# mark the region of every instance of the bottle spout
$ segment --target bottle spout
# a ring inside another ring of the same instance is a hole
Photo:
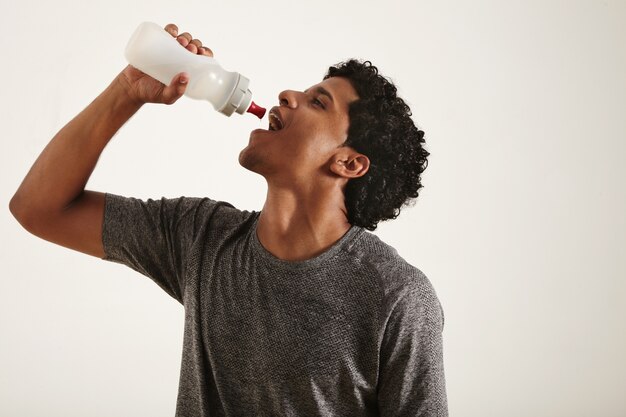
[[[252,101],[250,106],[247,111],[248,112],[253,114],[259,118],[261,120],[266,112],[266,109],[260,106],[259,106]]]

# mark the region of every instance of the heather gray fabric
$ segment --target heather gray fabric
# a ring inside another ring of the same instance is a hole
[[[183,350],[176,416],[448,416],[443,361],[442,333],[444,320],[443,310],[428,277],[400,257],[394,249],[364,229],[354,226],[326,252],[310,260],[294,262],[277,259],[262,246],[256,236],[257,212],[240,211],[229,204],[205,198],[167,198],[142,200],[106,193],[102,240],[106,254],[103,259],[124,264],[149,277],[170,295],[184,305],[185,317]]]

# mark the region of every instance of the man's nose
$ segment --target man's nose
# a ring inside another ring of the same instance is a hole
[[[279,104],[282,105],[292,108],[296,108],[298,105],[298,95],[301,94],[293,90],[285,90],[280,93],[278,97],[279,99]]]

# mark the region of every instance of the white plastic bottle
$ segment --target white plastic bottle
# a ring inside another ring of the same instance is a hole
[[[154,22],[143,22],[137,28],[131,37],[125,49],[125,56],[129,64],[163,83],[168,85],[175,75],[183,71],[189,73],[189,81],[185,93],[190,98],[209,101],[217,111],[229,116],[234,112],[241,114],[249,111],[261,119],[265,113],[265,109],[252,102],[252,92],[248,89],[249,79],[236,72],[229,72],[223,69],[215,58],[192,53],[184,47],[170,34],[163,28]]]

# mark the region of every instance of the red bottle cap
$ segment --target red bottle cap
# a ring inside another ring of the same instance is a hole
[[[266,111],[266,109],[257,105],[252,101],[250,106],[247,111],[255,115],[260,119],[262,119]]]

